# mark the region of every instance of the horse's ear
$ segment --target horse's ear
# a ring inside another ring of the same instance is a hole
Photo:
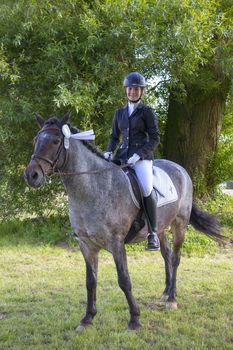
[[[38,124],[42,129],[43,126],[45,121],[44,120],[40,115],[39,113],[35,113],[35,117]]]
[[[70,112],[66,112],[64,116],[62,117],[61,122],[62,125],[67,124],[67,123],[69,120],[70,116]]]

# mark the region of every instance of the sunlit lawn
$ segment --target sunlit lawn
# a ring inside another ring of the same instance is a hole
[[[85,265],[81,254],[78,250],[52,246],[23,246],[1,247],[0,262],[1,281],[0,286],[0,349],[28,349],[32,350],[59,349],[233,349],[233,252],[222,250],[216,254],[203,257],[183,257],[178,272],[178,311],[167,311],[157,302],[164,288],[164,276],[163,261],[160,253],[136,252],[128,252],[128,260],[134,293],[141,310],[141,329],[137,332],[127,332],[127,323],[129,318],[128,309],[123,293],[118,287],[115,268],[112,257],[106,252],[100,253],[97,304],[98,310],[93,326],[80,334],[75,333],[75,329],[84,313],[86,301],[85,276]]]

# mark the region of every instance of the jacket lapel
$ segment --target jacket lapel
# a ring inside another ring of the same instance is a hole
[[[137,111],[143,108],[143,104],[144,106],[143,102],[140,102],[136,108],[132,113],[130,117],[131,120],[134,116],[135,116]]]
[[[130,116],[129,115],[128,108],[128,104],[126,104],[123,108],[124,118],[128,117],[127,118]]]
[[[123,123],[125,126],[125,128],[128,128],[129,124],[129,118],[128,105],[126,104],[123,108],[122,118],[123,122]]]

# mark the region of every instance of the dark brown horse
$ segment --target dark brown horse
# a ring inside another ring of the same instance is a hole
[[[68,197],[70,222],[78,238],[78,242],[86,263],[87,309],[78,329],[82,329],[91,323],[96,313],[96,294],[98,255],[99,250],[103,248],[112,253],[117,268],[119,286],[125,294],[130,311],[129,329],[136,329],[140,326],[139,319],[139,308],[132,293],[131,284],[127,264],[124,240],[139,211],[132,199],[126,177],[122,170],[114,163],[106,161],[98,151],[86,141],[69,138],[69,148],[64,146],[64,133],[61,128],[68,122],[68,114],[61,119],[52,117],[45,121],[37,114],[37,120],[41,128],[36,138],[34,154],[25,171],[25,178],[29,186],[38,187],[42,185],[51,174],[60,172]],[[192,182],[186,171],[180,166],[170,161],[164,160],[156,160],[155,165],[165,171],[173,181],[178,195],[177,201],[158,208],[158,229],[161,246],[161,252],[165,262],[166,283],[162,298],[166,303],[166,308],[176,308],[176,278],[177,270],[180,260],[180,251],[184,238],[186,226],[190,223],[197,229],[217,239],[222,239],[219,225],[214,217],[198,209],[192,202]],[[170,251],[169,244],[164,231],[169,225],[172,229],[173,239],[173,252]],[[146,224],[133,241],[138,242],[146,239],[148,231]],[[76,173],[72,176],[67,176],[63,173]]]

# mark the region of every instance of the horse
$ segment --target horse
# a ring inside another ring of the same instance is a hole
[[[86,266],[86,277],[87,303],[86,312],[76,330],[82,330],[91,324],[97,312],[96,305],[96,294],[98,259],[98,254],[101,249],[109,251],[113,256],[116,267],[119,286],[124,293],[128,303],[130,314],[128,325],[128,330],[137,330],[140,326],[140,313],[138,305],[133,295],[131,283],[127,265],[127,260],[125,246],[125,238],[140,210],[132,199],[127,178],[121,167],[113,162],[105,160],[102,153],[91,142],[69,138],[69,148],[65,143],[65,138],[61,128],[69,122],[69,114],[66,113],[63,117],[51,116],[46,120],[36,113],[36,119],[40,129],[35,139],[34,153],[24,172],[25,180],[29,186],[36,188],[40,186],[53,174],[58,174],[61,178],[68,196],[69,216],[71,225],[77,238],[79,246],[84,258]],[[164,170],[171,178],[177,191],[178,197],[176,201],[165,205],[158,208],[158,234],[160,241],[161,251],[165,264],[165,288],[162,294],[161,299],[168,309],[177,309],[176,290],[176,283],[177,269],[180,262],[181,248],[184,241],[186,227],[189,224],[213,238],[221,240],[223,236],[219,233],[221,228],[216,218],[210,214],[199,209],[193,202],[192,194],[193,190],[192,181],[184,168],[174,162],[163,159],[154,160],[154,165]],[[147,223],[138,233],[131,243],[140,242],[146,239],[148,234]],[[173,251],[171,251],[165,231],[170,226],[173,238]],[[70,126],[71,134],[78,132]]]

